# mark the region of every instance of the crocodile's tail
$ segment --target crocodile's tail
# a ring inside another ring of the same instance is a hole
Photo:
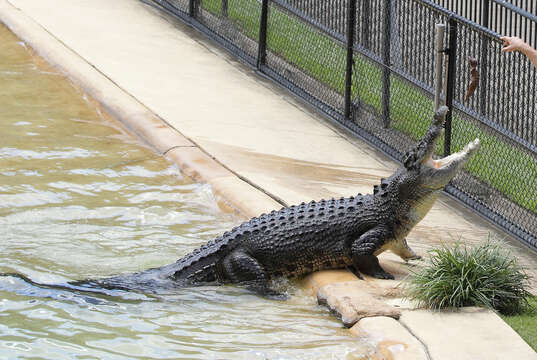
[[[166,266],[161,268],[155,268],[140,272],[95,279],[91,279],[69,282],[69,286],[74,286],[78,288],[87,288],[92,289],[97,288],[111,290],[136,291],[146,293],[154,293],[173,288],[180,287],[180,285],[168,276],[163,270]]]
[[[39,283],[20,273],[0,273],[0,277],[15,277],[32,286],[41,288],[89,294],[98,294],[110,296],[117,296],[117,291],[132,291],[144,293],[157,293],[180,287],[201,285],[221,280],[217,275],[217,260],[221,254],[218,253],[228,245],[221,237],[202,246],[174,263],[161,267],[140,272],[95,279],[72,281],[61,284],[55,284]]]
[[[11,281],[8,280],[7,287],[0,283],[0,290],[5,290],[19,294],[24,296],[41,297],[64,300],[69,299],[75,301],[81,301],[82,303],[99,304],[108,303],[108,298],[119,298],[132,300],[135,299],[140,300],[147,299],[145,296],[140,294],[135,296],[121,291],[109,289],[98,286],[98,284],[69,282],[55,284],[38,282],[25,275],[18,273],[0,273],[0,278],[11,278]],[[72,295],[66,296],[66,292]]]
[[[53,284],[36,282],[27,276],[19,273],[0,273],[0,277],[10,277],[18,279],[30,285],[41,288],[58,290],[71,291],[81,291],[95,293],[99,293],[98,288],[83,287],[79,287],[74,284],[68,282],[63,284]]]
[[[38,282],[23,274],[17,273],[0,273],[0,277],[10,277],[18,279],[34,288],[55,290],[88,295],[122,296],[121,291],[134,291],[144,293],[154,293],[174,287],[178,285],[171,279],[165,279],[158,276],[158,269],[151,269],[143,272],[109,277],[98,279],[91,279],[52,284]]]

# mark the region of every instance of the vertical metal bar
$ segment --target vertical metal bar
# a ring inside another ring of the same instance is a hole
[[[479,109],[481,114],[486,115],[487,95],[485,91],[487,85],[488,71],[488,55],[489,39],[487,35],[483,34],[479,37],[481,38],[480,61],[480,82],[479,87],[480,89],[479,94],[480,94],[479,101],[480,99]],[[489,12],[490,0],[482,0],[482,21],[481,25],[486,28],[490,27],[489,26]]]
[[[384,4],[383,43],[383,54],[382,59],[383,59],[382,80],[382,114],[384,126],[387,129],[390,125],[390,95],[391,51],[391,34],[392,12],[391,0],[384,0]]]
[[[446,91],[446,105],[449,109],[448,114],[447,112],[445,123],[444,146],[444,156],[450,155],[451,151],[452,125],[453,102],[455,85],[456,73],[457,42],[457,23],[454,19],[450,18],[448,23],[449,29],[449,36],[448,59],[446,79],[447,84]]]
[[[407,30],[408,22],[407,20],[408,16],[408,5],[398,3],[397,6],[399,10],[399,14],[400,18],[397,22],[397,26],[399,26],[398,34],[401,35],[392,41],[399,41],[399,65],[408,73],[410,73],[410,70],[408,66],[408,59],[406,55],[406,43],[408,40],[409,34]]]
[[[222,16],[224,17],[228,17],[228,0],[222,0],[221,4]]]
[[[370,0],[362,0],[362,16],[361,20],[362,28],[362,41],[361,45],[366,49],[370,50],[370,29],[371,11],[371,7]]]
[[[436,24],[435,27],[436,33],[435,48],[436,52],[435,65],[435,91],[434,106],[434,110],[437,111],[440,106],[441,102],[441,98],[443,73],[444,41],[445,28],[446,28],[445,24]]]
[[[353,51],[354,37],[356,21],[355,22],[356,14],[356,0],[348,0],[347,7],[347,46],[346,69],[345,86],[344,109],[344,115],[345,119],[350,120],[351,116],[351,111],[352,101],[351,97],[352,93],[352,77],[353,55]]]
[[[495,2],[494,21],[494,26],[493,31],[500,33],[501,31],[501,22],[502,21],[499,21],[500,8],[498,4],[496,3]],[[501,17],[500,19],[501,20]]]
[[[198,8],[198,1],[200,0],[189,0],[189,16],[193,18],[197,18]]]
[[[267,32],[268,8],[268,4],[269,0],[262,0],[262,5],[260,22],[259,39],[258,51],[257,64],[257,69],[261,71],[261,67],[265,65],[266,61],[266,54]]]
[[[423,30],[419,29],[422,31],[417,31],[418,43],[420,44],[419,53],[422,54],[426,54],[428,44],[426,44],[426,38],[425,40],[426,35]],[[427,74],[427,62],[423,59],[416,59],[419,64],[419,75],[418,79],[425,82],[425,74]],[[427,18],[424,12],[425,7],[419,5],[419,15],[418,19],[423,21],[425,23]],[[424,26],[424,30],[428,27]]]

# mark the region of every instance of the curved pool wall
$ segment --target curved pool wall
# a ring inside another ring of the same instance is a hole
[[[221,212],[209,186],[195,183],[183,176],[179,169],[153,150],[138,144],[88,96],[31,52],[26,45],[0,24],[0,52],[4,58],[0,65],[0,124],[3,134],[0,144],[0,273],[18,272],[42,283],[55,283],[145,269],[170,263],[190,250],[241,221],[235,215]],[[235,286],[204,287],[149,294],[117,292],[109,296],[91,295],[37,287],[16,277],[0,277],[0,355],[6,358],[72,359],[81,357],[115,359],[179,358],[184,359],[327,359],[353,359],[359,345],[326,309],[315,305],[313,298],[301,294],[297,287],[280,284],[296,294],[287,302],[268,301]]]

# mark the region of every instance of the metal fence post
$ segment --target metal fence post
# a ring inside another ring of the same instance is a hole
[[[197,17],[198,9],[198,2],[201,0],[189,0],[189,16],[193,18],[195,18]]]
[[[391,31],[392,11],[391,0],[384,0],[383,48],[382,60],[384,65],[382,71],[382,116],[385,129],[390,126],[390,77],[391,57],[390,53],[391,41]]]
[[[347,0],[347,32],[346,37],[347,43],[346,70],[345,85],[344,108],[344,116],[346,120],[350,120],[351,114],[352,98],[351,100],[352,90],[352,79],[353,53],[354,36],[355,32],[356,20],[355,22],[356,14],[356,0]]]
[[[443,70],[444,62],[443,64],[445,46],[444,44],[445,24],[439,24],[441,23],[435,25],[436,36],[435,41],[435,89],[434,108],[435,112],[438,110],[442,102],[443,77]],[[443,95],[445,99],[445,92]]]
[[[221,6],[222,14],[223,17],[228,17],[228,0],[222,0]]]
[[[480,99],[479,109],[481,114],[486,115],[487,99],[486,97],[487,95],[485,91],[487,82],[488,54],[489,39],[486,35],[482,34],[480,36],[481,41],[480,58],[480,76],[479,87]],[[486,28],[490,27],[489,26],[489,22],[490,0],[482,0],[482,8],[481,25]]]
[[[371,9],[371,0],[362,0],[362,10],[361,23],[362,29],[361,33],[362,39],[361,44],[364,48],[369,49],[370,47],[370,23],[372,14]]]
[[[266,62],[266,46],[267,40],[268,6],[268,0],[262,0],[262,5],[260,22],[259,39],[257,65],[258,70],[261,70],[261,68]]]
[[[454,92],[455,88],[456,70],[457,42],[457,22],[451,18],[448,23],[449,29],[449,42],[447,54],[448,56],[447,64],[446,97],[446,105],[449,109],[448,113],[447,113],[445,122],[444,145],[444,156],[450,155],[451,151],[452,125],[453,104]]]

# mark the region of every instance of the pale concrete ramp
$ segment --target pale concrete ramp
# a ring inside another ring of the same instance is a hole
[[[370,147],[329,125],[320,117],[280,88],[264,80],[216,46],[188,28],[169,19],[137,0],[57,0],[52,3],[40,0],[0,0],[0,20],[26,41],[47,60],[60,67],[111,112],[161,152],[169,155],[198,177],[211,183],[221,195],[227,198],[246,214],[252,216],[280,206],[274,199],[289,204],[327,197],[336,197],[371,192],[372,186],[391,174],[397,165]],[[459,240],[469,243],[481,243],[491,233],[503,238],[533,274],[537,273],[537,260],[529,250],[497,230],[466,209],[444,196],[409,236],[408,241],[417,252],[423,254],[427,249]],[[535,359],[535,353],[500,319],[493,325],[511,332],[504,338],[516,343],[517,353],[505,353],[505,340],[501,336],[484,351],[482,359],[506,358]],[[453,346],[474,353],[472,346],[480,346],[478,338],[474,343],[463,342],[466,332],[482,329],[479,317],[468,314],[469,323],[461,331],[459,338],[446,339]],[[412,350],[424,358],[453,359],[449,353],[427,351],[426,347]],[[396,347],[392,358],[409,358],[409,354]],[[389,266],[399,266],[401,262],[388,255],[383,262]],[[422,323],[410,321],[404,324],[415,333],[414,328],[421,329]],[[155,131],[160,131],[166,142],[160,143]],[[418,346],[429,341],[424,337],[411,346]],[[443,333],[444,329],[436,327],[427,331]],[[176,128],[185,138],[169,133]],[[495,314],[488,311],[485,317],[497,319]],[[152,124],[149,131],[141,130],[147,123]],[[219,170],[203,171],[216,164]]]

